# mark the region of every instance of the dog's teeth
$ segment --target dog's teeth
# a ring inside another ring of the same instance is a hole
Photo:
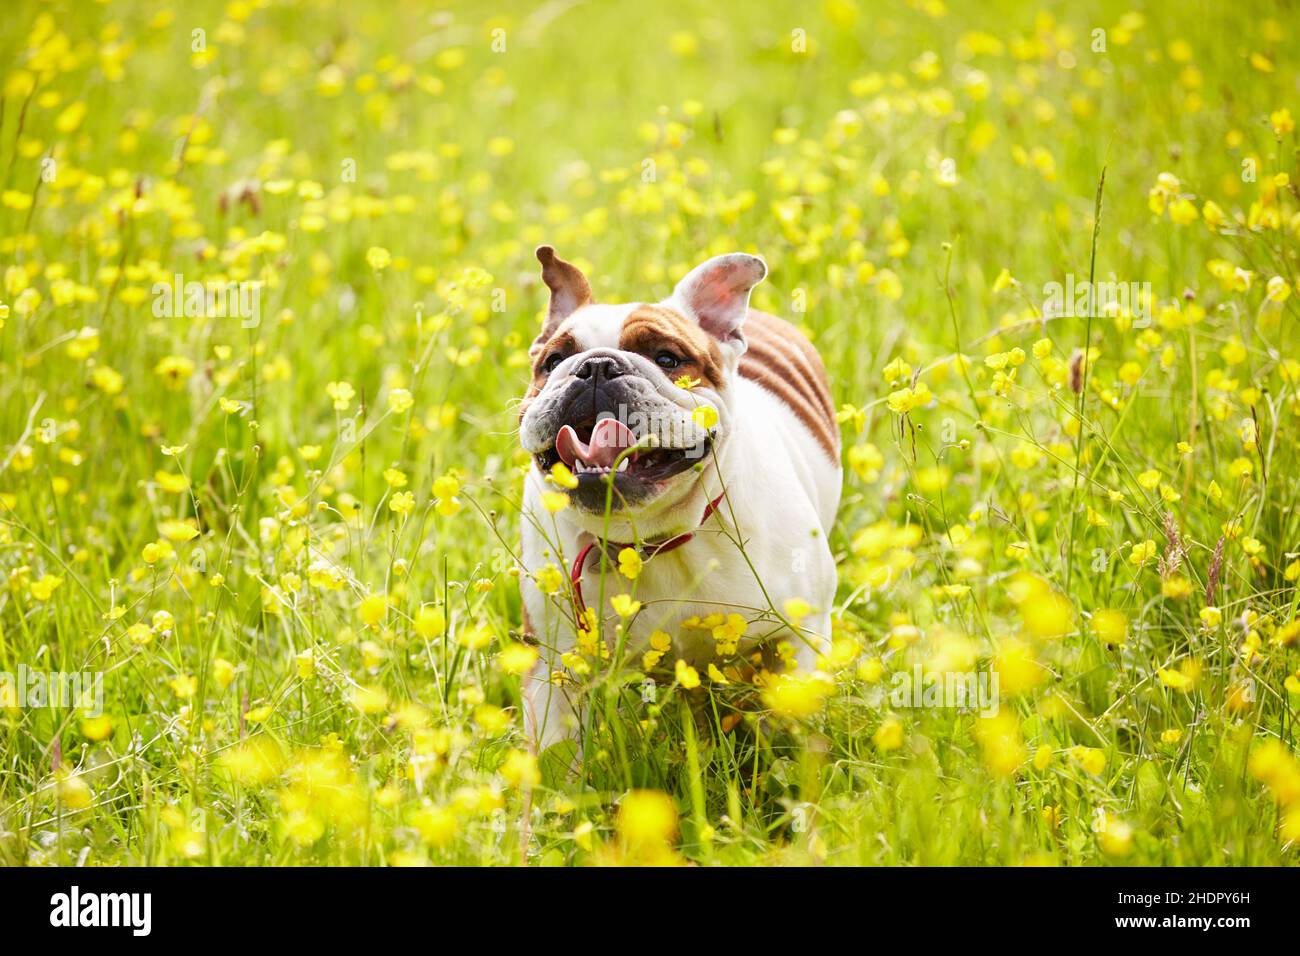
[[[626,471],[628,467],[629,463],[629,459],[625,459],[620,462],[617,468],[617,471],[622,472]]]

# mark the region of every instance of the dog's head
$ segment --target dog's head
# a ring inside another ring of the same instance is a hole
[[[543,279],[551,294],[548,316],[530,351],[533,379],[521,409],[521,442],[543,474],[562,461],[579,480],[570,497],[581,513],[603,515],[612,482],[612,510],[646,518],[682,502],[696,485],[711,456],[720,454],[727,440],[731,418],[732,385],[745,344],[743,328],[751,288],[766,275],[766,264],[758,257],[737,253],[712,258],[685,275],[668,299],[658,304],[594,304],[588,281],[578,268],[558,258],[549,245],[537,249]]]

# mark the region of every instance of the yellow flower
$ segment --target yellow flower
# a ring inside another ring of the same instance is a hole
[[[910,381],[913,374],[913,367],[900,356],[893,359],[882,370],[883,377],[891,386],[898,381]]]
[[[111,734],[113,727],[113,722],[110,716],[106,715],[84,717],[79,724],[79,729],[82,735],[93,742],[100,742],[106,739]]]
[[[1042,684],[1048,677],[1047,669],[1039,663],[1029,643],[1015,638],[1011,638],[1003,641],[995,659],[994,668],[998,676],[999,687],[1002,692],[1010,696],[1015,696],[1030,690]]]
[[[390,266],[392,261],[392,257],[389,251],[382,247],[375,246],[368,249],[365,255],[367,264],[376,272],[381,272]]]
[[[719,418],[717,410],[713,406],[707,405],[700,405],[694,409],[691,416],[694,423],[700,428],[706,431],[713,428],[718,422]]]
[[[973,734],[981,749],[986,766],[993,775],[999,777],[1009,777],[1014,775],[1024,761],[1026,756],[1016,718],[1006,710],[995,715],[981,718],[974,723]]]
[[[635,580],[641,572],[643,563],[640,553],[635,548],[627,547],[620,550],[618,557],[619,570],[622,575],[630,580]]]
[[[1300,638],[1300,619],[1289,622],[1278,628],[1274,633],[1273,638],[1273,642],[1279,646],[1289,646],[1296,643]]]
[[[1103,609],[1094,613],[1092,617],[1092,628],[1097,637],[1107,644],[1120,645],[1125,642],[1127,635],[1128,622],[1123,612],[1115,609]]]
[[[610,603],[615,612],[622,618],[627,618],[637,613],[641,607],[641,603],[635,600],[628,594],[622,593],[613,596],[610,600]]]
[[[579,483],[578,479],[566,465],[562,462],[556,462],[552,467],[550,471],[550,480],[556,485],[561,488],[571,490],[577,488]]]
[[[385,620],[388,608],[387,596],[381,593],[369,595],[362,600],[357,607],[358,616],[367,627],[377,627]]]
[[[803,719],[811,717],[820,712],[826,699],[834,690],[833,684],[823,674],[815,673],[784,673],[776,676],[762,689],[762,700],[769,709],[780,716],[792,719]]]
[[[388,410],[392,413],[397,414],[401,414],[413,407],[414,401],[413,397],[409,390],[402,388],[394,388],[388,393],[387,404]]]
[[[226,689],[235,678],[237,670],[234,664],[222,658],[218,658],[212,664],[211,673],[215,682],[222,690]]]
[[[1202,220],[1207,227],[1212,230],[1216,230],[1225,220],[1225,213],[1219,205],[1211,200],[1207,200],[1203,205],[1201,211],[1201,216]]]
[[[528,673],[537,661],[539,655],[536,649],[528,645],[517,642],[510,642],[505,645],[496,658],[497,666],[505,673],[517,675]]]
[[[901,721],[896,718],[891,717],[883,720],[872,737],[873,743],[880,752],[887,752],[899,749],[902,745],[904,738],[904,729]]]
[[[347,382],[332,381],[326,385],[326,394],[332,401],[335,411],[347,411],[355,395],[355,390],[351,384]]]
[[[677,659],[675,666],[675,676],[678,683],[685,689],[692,689],[698,687],[700,683],[698,672],[683,659]]]
[[[162,490],[167,493],[178,494],[186,492],[190,486],[186,476],[160,470],[155,472],[154,479]]]
[[[1087,772],[1093,775],[1099,775],[1104,771],[1107,760],[1105,752],[1098,749],[1077,745],[1069,749],[1070,757]]]
[[[382,713],[387,709],[389,701],[388,695],[383,688],[376,686],[355,686],[349,690],[349,699],[353,706],[362,713],[372,715]]]
[[[159,360],[155,367],[155,373],[161,377],[169,388],[178,389],[192,376],[195,370],[194,362],[188,358],[179,356],[167,356]]]
[[[1104,853],[1109,856],[1119,858],[1125,857],[1131,852],[1133,835],[1132,827],[1123,820],[1108,813],[1102,812],[1100,820],[1096,827],[1099,845]]]
[[[236,783],[245,786],[257,786],[272,780],[282,772],[286,763],[285,755],[273,738],[260,734],[223,752],[217,761],[219,767],[229,773]]]
[[[1159,668],[1158,675],[1162,684],[1174,690],[1188,692],[1196,685],[1196,671],[1189,673],[1185,667],[1176,671],[1171,669]]]
[[[458,829],[458,823],[455,811],[451,808],[428,805],[419,808],[410,815],[409,822],[425,843],[431,846],[440,847],[447,845],[454,839]]]
[[[857,676],[864,681],[868,683],[878,683],[884,672],[884,666],[882,661],[878,657],[864,658],[859,664],[857,668]]]
[[[866,410],[844,402],[836,414],[836,422],[840,424],[851,423],[857,433],[861,433],[865,426],[866,416]]]
[[[923,382],[918,384],[915,388],[907,387],[891,392],[888,398],[888,407],[897,414],[906,414],[914,409],[928,404],[934,398],[927,384]]]
[[[159,530],[163,537],[173,542],[182,543],[197,537],[199,533],[192,520],[168,520],[160,523]]]
[[[1061,637],[1073,629],[1073,608],[1069,600],[1056,591],[1045,591],[1028,597],[1020,606],[1027,633],[1032,637],[1041,640]]]
[[[669,843],[675,837],[677,830],[677,813],[671,798],[663,792],[646,790],[632,790],[622,800],[619,807],[616,826],[620,837],[632,848],[642,848]]]
[[[1195,204],[1188,198],[1184,196],[1175,199],[1169,204],[1168,211],[1170,221],[1178,225],[1187,225],[1195,221],[1199,217],[1199,212]]]
[[[452,517],[461,510],[462,504],[457,496],[460,489],[460,481],[453,475],[449,473],[435,479],[432,488],[432,493],[435,500],[435,510],[443,517]]]
[[[388,505],[390,510],[404,517],[408,515],[414,509],[414,496],[412,492],[406,491],[395,493],[390,499]]]
[[[473,716],[474,723],[486,733],[491,736],[498,736],[510,727],[510,716],[505,710],[494,705],[484,703],[475,708]]]
[[[503,778],[512,785],[521,789],[530,789],[541,783],[541,776],[536,757],[529,753],[518,750],[512,750],[507,756],[501,767],[500,771]]]
[[[884,456],[873,443],[858,444],[848,448],[847,457],[849,466],[862,481],[869,484],[878,481],[885,463]]]
[[[548,564],[537,571],[534,577],[536,585],[544,594],[551,595],[558,593],[563,585],[564,578],[562,573],[555,564]]]
[[[30,585],[30,593],[37,601],[44,602],[48,601],[54,592],[63,582],[63,578],[45,573],[40,579]]]
[[[142,558],[146,564],[152,565],[169,559],[175,554],[169,543],[160,540],[146,544],[142,550]]]
[[[113,396],[120,394],[123,389],[125,380],[123,375],[107,365],[98,365],[91,371],[90,380],[92,385],[106,395]]]
[[[541,496],[542,503],[545,508],[552,513],[556,513],[563,510],[568,507],[570,500],[568,495],[561,492],[543,492]]]
[[[445,610],[441,606],[423,605],[415,614],[413,625],[414,630],[422,639],[429,640],[440,636],[446,631],[447,621]]]
[[[1155,542],[1151,540],[1147,540],[1133,546],[1130,553],[1129,562],[1138,567],[1142,566],[1155,555],[1157,546]]]
[[[462,626],[457,630],[455,637],[456,643],[470,650],[479,650],[487,646],[492,641],[492,631],[480,622],[472,625]]]
[[[193,697],[197,689],[198,682],[196,677],[189,675],[178,675],[168,681],[168,685],[178,699],[187,700]]]

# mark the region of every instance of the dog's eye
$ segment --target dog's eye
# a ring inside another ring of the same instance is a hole
[[[656,354],[655,359],[656,364],[661,368],[667,370],[676,369],[681,363],[680,358],[670,351],[662,350]]]
[[[560,353],[553,353],[545,359],[542,365],[543,372],[549,375],[565,360],[566,356]]]

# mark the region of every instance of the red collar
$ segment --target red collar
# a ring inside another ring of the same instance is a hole
[[[589,543],[581,550],[573,563],[570,576],[577,622],[580,630],[587,630],[587,620],[586,607],[582,597],[581,580],[587,559],[592,551],[597,548],[598,540]],[[658,543],[647,543],[635,549],[646,559],[677,549],[695,537],[695,532],[687,532]],[[725,490],[707,505],[700,522],[701,527],[717,509],[725,494]],[[616,555],[626,548],[635,547],[634,545],[614,542],[608,542],[607,553],[612,553]]]

